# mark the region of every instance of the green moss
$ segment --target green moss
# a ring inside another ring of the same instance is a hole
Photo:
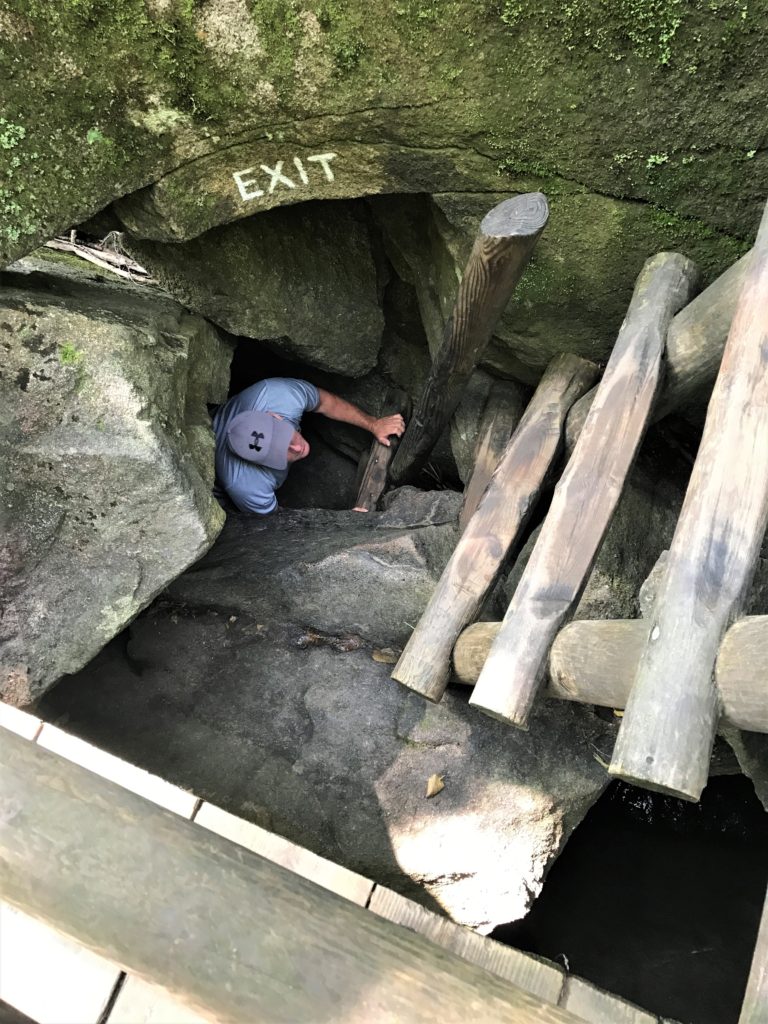
[[[72,341],[65,341],[59,345],[59,359],[62,365],[67,366],[77,366],[82,362],[84,355],[82,351],[77,349]]]
[[[526,0],[504,0],[500,15],[503,22],[513,29],[534,15],[547,17],[548,27],[557,31],[561,43],[569,50],[587,47],[603,52],[612,60],[619,61],[632,54],[663,66],[670,62],[674,41],[689,5],[682,0],[580,0],[567,0],[555,10],[548,6],[535,8]]]

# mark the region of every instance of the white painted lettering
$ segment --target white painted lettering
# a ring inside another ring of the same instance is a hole
[[[282,174],[283,160],[277,162],[273,169],[265,165],[260,165],[261,170],[270,175],[270,180],[268,192],[273,193],[278,182],[279,182],[292,189],[296,187],[295,183],[289,178]]]
[[[294,157],[293,162],[296,167],[299,174],[300,179],[303,184],[309,184],[309,178],[301,160],[299,157]]]
[[[241,197],[244,201],[254,199],[263,196],[264,192],[259,189],[249,191],[250,186],[255,185],[256,178],[245,178],[256,169],[252,167],[242,171],[233,173],[233,177],[237,185]]]
[[[329,165],[330,161],[336,157],[337,153],[326,153],[324,154],[320,154],[308,156],[308,161],[320,163],[324,171],[328,181],[334,181],[334,175]]]

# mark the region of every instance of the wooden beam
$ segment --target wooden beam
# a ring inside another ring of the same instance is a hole
[[[745,993],[738,1024],[768,1024],[768,893],[763,907],[762,916]]]
[[[544,670],[549,649],[560,627],[575,610],[641,442],[660,381],[664,342],[671,317],[688,300],[698,275],[692,262],[679,254],[662,253],[647,261],[638,278],[632,301],[572,456],[556,488],[550,510],[469,703],[496,718],[524,728]]]
[[[529,193],[503,201],[488,213],[483,220],[462,278],[453,312],[446,328],[442,344],[434,358],[430,373],[392,464],[390,473],[393,484],[401,484],[421,467],[458,404],[473,370],[491,337],[493,330],[529,260],[539,236],[546,225],[549,213],[545,196],[540,193]]]
[[[374,439],[372,443],[370,454],[362,476],[353,510],[363,512],[375,510],[381,497],[386,489],[388,478],[388,470],[399,444],[400,440],[396,435],[390,435],[390,446],[385,445]],[[407,421],[410,416],[410,401],[405,393],[389,389],[386,394],[382,408],[381,416],[397,413],[402,414]]]
[[[9,733],[0,744],[0,886],[4,900],[39,918],[148,981],[161,985],[196,1011],[222,1022],[321,1022],[387,1024],[447,1022],[462,1024],[469,1019],[510,1024],[577,1024],[577,1019],[437,946],[316,885],[89,772]]]
[[[525,404],[520,387],[513,382],[496,381],[491,388],[482,417],[472,473],[465,489],[459,523],[460,531],[464,531],[475,512],[513,432],[518,425],[525,410]]]
[[[567,625],[557,635],[549,654],[547,696],[618,709],[626,706],[647,637],[647,622],[641,619],[619,619],[615,620],[578,620]],[[768,616],[749,616],[735,623],[724,636],[716,661],[715,678],[722,701],[722,721],[739,729],[768,734],[768,688],[764,685],[768,674]],[[453,650],[452,677],[457,683],[475,685],[501,624],[497,622],[478,622],[467,627],[459,637]]]
[[[432,701],[440,701],[449,678],[451,650],[461,630],[476,614],[494,583],[511,547],[528,518],[551,465],[562,446],[562,432],[568,407],[595,381],[598,370],[594,364],[573,355],[566,354],[555,357],[549,365],[482,498],[477,511],[466,528],[393,672],[392,677]]]
[[[745,279],[750,259],[749,252],[721,275],[678,313],[672,320],[666,337],[665,377],[661,392],[651,415],[651,422],[656,422],[675,410],[704,400],[716,377],[741,288]],[[575,403],[569,414],[566,425],[566,451],[572,452],[596,392],[592,391]]]
[[[759,229],[707,415],[705,427],[648,631],[644,650],[613,753],[610,773],[640,785],[696,801],[705,783],[720,705],[713,674],[715,659],[724,632],[741,611],[768,521],[768,205]]]

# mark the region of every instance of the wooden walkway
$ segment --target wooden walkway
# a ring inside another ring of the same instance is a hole
[[[25,713],[0,704],[0,747],[7,751],[14,742],[45,749],[64,761],[52,763],[56,779],[67,787],[66,761],[70,763],[80,785],[104,786],[111,797],[111,810],[121,815],[120,792],[137,794],[180,819],[191,820],[198,829],[218,834],[237,854],[238,862],[256,855],[286,871],[287,885],[321,887],[355,910],[348,923],[353,930],[361,915],[386,921],[394,936],[417,933],[421,950],[440,947],[442,954],[479,972],[493,990],[492,978],[529,1000],[501,1020],[601,1024],[666,1024],[657,1017],[565,972],[561,967],[480,936],[367,879],[230,814],[150,774]],[[119,961],[87,948],[72,935],[5,902],[0,902],[0,1021],[3,1001],[39,1024],[250,1024],[258,1018],[215,1015],[194,1008],[193,1002],[170,992],[167,986],[171,972],[161,956],[157,957],[152,972],[134,970],[128,945]],[[377,1016],[368,1005],[356,1012],[319,1017],[313,1008],[300,1017],[273,1013],[259,1020],[314,1024],[319,1020],[361,1022],[422,1019],[418,1015]],[[144,921],[140,941],[154,951],[152,914]],[[416,1005],[422,990],[427,996],[438,977],[425,977],[411,992]],[[285,966],[301,962],[302,950],[283,948]],[[409,944],[395,938],[395,946],[405,957]],[[160,902],[156,911],[173,914],[173,905]],[[7,850],[0,858],[0,879],[4,879]],[[0,888],[0,897],[7,899],[12,895],[7,885]],[[363,961],[372,955],[363,945],[358,952]],[[188,966],[193,973],[201,966],[193,959]],[[198,949],[198,960],[207,957],[205,948]],[[335,969],[344,977],[343,960]],[[167,845],[160,854],[172,856]],[[425,1020],[434,1020],[431,1007]]]

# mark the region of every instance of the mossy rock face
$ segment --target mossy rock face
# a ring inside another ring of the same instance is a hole
[[[375,366],[385,324],[378,296],[378,284],[365,210],[361,203],[307,203],[271,212],[212,230],[189,242],[172,244],[126,239],[127,248],[177,300],[234,334],[259,339],[278,339],[282,355],[325,370],[360,376]]]
[[[30,251],[42,238],[90,216],[113,200],[147,189],[119,206],[127,222],[155,238],[185,238],[273,205],[325,197],[346,197],[398,191],[477,192],[516,190],[528,180],[549,194],[580,189],[610,197],[639,200],[748,241],[768,189],[763,76],[766,64],[768,0],[630,0],[560,3],[550,0],[402,0],[382,6],[355,0],[109,0],[0,0],[0,69],[4,82],[0,129],[0,261]],[[271,175],[279,163],[292,186]],[[309,159],[335,152],[329,163]]]
[[[2,579],[0,697],[10,703],[28,704],[65,673],[77,671],[172,580],[209,548],[223,524],[224,514],[213,497],[213,439],[205,403],[225,398],[231,349],[210,324],[146,287],[114,281],[105,284],[92,268],[31,258],[0,275],[0,347],[3,353],[0,375],[0,459],[4,468],[0,518]]]

